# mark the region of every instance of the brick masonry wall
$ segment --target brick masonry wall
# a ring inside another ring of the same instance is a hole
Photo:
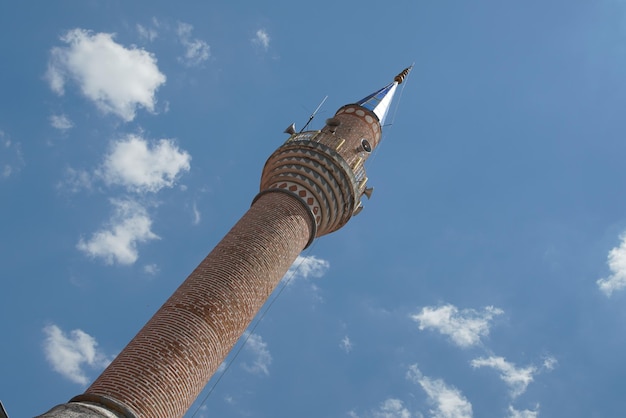
[[[352,166],[356,159],[360,157],[366,160],[370,154],[362,152],[361,139],[367,139],[370,143],[372,150],[376,148],[381,138],[381,128],[378,119],[374,113],[356,104],[352,104],[344,106],[338,110],[333,119],[339,120],[339,126],[334,128],[336,137],[345,139],[345,142],[339,151],[338,151],[347,163]],[[322,132],[330,132],[333,128],[326,126],[322,129]],[[326,145],[332,146],[332,142]]]
[[[86,391],[86,395],[102,395],[117,400],[142,418],[167,418],[182,417],[206,384],[308,241],[312,227],[308,209],[294,197],[284,193],[274,192],[261,195],[241,219],[202,262],[93,384]]]

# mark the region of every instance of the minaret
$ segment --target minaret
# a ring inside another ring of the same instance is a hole
[[[174,418],[183,416],[227,355],[296,258],[315,238],[337,230],[362,209],[361,200],[363,195],[370,196],[364,163],[380,142],[382,127],[396,89],[410,71],[410,66],[395,77],[394,81],[358,102],[341,107],[321,131],[296,132],[293,126],[286,131],[292,135],[268,159],[263,170],[259,194],[254,199],[251,207],[114,360],[84,393],[40,416],[42,417],[77,417]]]

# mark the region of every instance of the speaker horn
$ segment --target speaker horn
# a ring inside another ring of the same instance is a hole
[[[368,188],[366,188],[363,193],[368,199],[370,199],[373,191],[375,189],[372,187]]]
[[[363,206],[360,202],[359,205],[353,212],[353,216],[355,216],[359,214],[363,209]]]
[[[296,133],[296,127],[295,123],[292,123],[291,125],[287,127],[284,131],[284,133],[288,133],[288,134],[292,135]]]

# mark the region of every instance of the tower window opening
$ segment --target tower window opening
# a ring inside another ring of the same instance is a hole
[[[362,140],[361,138],[361,145],[363,149],[364,150],[368,153],[370,153],[372,150],[371,145],[367,139],[363,138]]]

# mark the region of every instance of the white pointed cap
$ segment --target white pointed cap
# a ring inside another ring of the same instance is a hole
[[[387,114],[394,95],[398,85],[402,83],[412,68],[412,65],[405,69],[395,77],[393,82],[389,84],[377,91],[357,102],[357,104],[375,113],[379,120],[380,125],[383,126],[385,118]]]

